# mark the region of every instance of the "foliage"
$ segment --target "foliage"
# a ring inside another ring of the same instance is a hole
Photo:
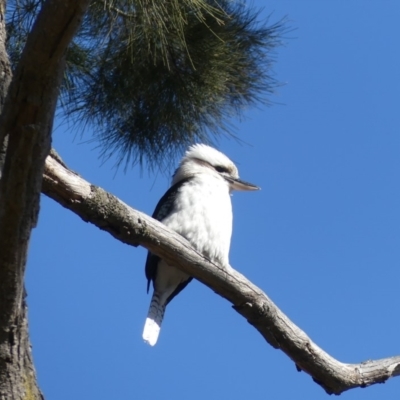
[[[81,29],[68,51],[66,73],[62,90],[61,103],[66,115],[76,121],[89,123],[93,128],[93,140],[100,144],[102,156],[106,158],[116,154],[118,162],[134,163],[148,161],[150,166],[160,165],[173,154],[195,141],[209,142],[219,133],[231,133],[229,121],[233,116],[240,116],[243,108],[259,101],[268,103],[266,95],[272,92],[277,83],[271,75],[274,48],[278,45],[283,26],[281,22],[270,26],[257,22],[258,13],[244,4],[227,0],[98,0],[92,2]],[[15,66],[27,35],[43,0],[21,0],[10,3],[8,28],[9,32],[8,48]]]

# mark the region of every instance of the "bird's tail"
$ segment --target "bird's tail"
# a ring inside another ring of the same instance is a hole
[[[157,342],[166,306],[164,301],[161,301],[159,294],[156,292],[154,292],[151,301],[142,336],[145,342],[152,346],[154,346]]]

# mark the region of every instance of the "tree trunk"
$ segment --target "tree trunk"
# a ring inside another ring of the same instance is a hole
[[[8,285],[4,285],[7,281],[0,283],[0,312],[2,316],[2,321],[0,329],[0,399],[44,399],[37,385],[36,376],[32,358],[31,347],[29,339],[25,295],[22,284],[20,288],[23,294],[19,294],[12,313],[8,313],[7,307],[13,299],[15,293]],[[5,15],[5,0],[0,0],[0,114],[3,108],[12,76],[11,68],[5,45],[6,38]],[[0,142],[0,180],[2,175],[9,135],[5,135]],[[14,274],[4,263],[1,267],[0,276]],[[20,259],[20,264],[25,265],[26,254],[23,248],[20,255],[14,255]]]
[[[43,399],[37,384],[29,340],[24,285],[25,267],[30,236],[38,218],[40,194],[45,160],[50,150],[52,127],[59,89],[65,66],[64,54],[77,29],[88,6],[89,0],[46,0],[29,35],[22,55],[11,82],[11,72],[4,46],[6,33],[4,24],[5,0],[0,0],[0,77],[0,100],[2,104],[0,119],[0,146],[3,150],[3,163],[0,181],[0,386],[0,400],[38,400]],[[5,147],[6,136],[9,141]]]
[[[5,19],[5,0],[0,0],[0,114],[3,107],[5,99],[11,79],[11,69],[8,56],[6,52],[5,45],[6,38]],[[6,147],[7,145],[7,140],[5,137],[4,140],[0,141],[0,179],[1,177],[2,171],[4,163]]]

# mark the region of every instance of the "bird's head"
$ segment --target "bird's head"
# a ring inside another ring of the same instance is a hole
[[[172,185],[184,179],[192,177],[198,174],[202,174],[222,178],[229,186],[230,191],[235,190],[244,191],[259,190],[259,187],[250,183],[240,180],[237,167],[235,165],[227,156],[213,148],[204,144],[196,144],[189,147],[181,161],[173,177]]]

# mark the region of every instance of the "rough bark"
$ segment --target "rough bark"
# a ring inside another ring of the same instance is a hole
[[[1,112],[12,76],[10,62],[6,50],[5,46],[6,38],[5,15],[5,0],[0,0],[0,112]],[[5,137],[3,140],[0,140],[0,179],[1,176],[5,158],[6,145],[7,145]]]
[[[6,38],[5,15],[5,0],[0,0],[0,111],[4,104],[5,99],[10,81],[12,76],[10,62],[6,50],[5,46]]]
[[[44,3],[31,32],[9,88],[0,119],[0,144],[8,135],[8,144],[5,154],[3,173],[0,182],[0,242],[1,246],[0,259],[0,399],[41,399],[42,396],[38,388],[31,356],[27,324],[27,314],[23,284],[29,237],[38,217],[40,193],[45,160],[50,150],[52,125],[61,79],[64,69],[64,57],[65,51],[77,29],[89,1],[67,0],[49,0]],[[0,10],[4,13],[4,1]]]
[[[347,364],[336,360],[319,347],[298,327],[283,314],[264,292],[249,281],[243,275],[232,269],[226,270],[206,259],[192,248],[188,241],[159,222],[140,212],[131,208],[111,194],[91,184],[67,168],[53,152],[46,161],[42,192],[80,216],[84,221],[92,223],[122,242],[134,246],[141,245],[190,274],[233,304],[233,308],[258,330],[268,343],[286,353],[294,362],[297,368],[307,373],[330,394],[339,394],[350,389],[384,382],[389,378],[400,375],[400,356],[377,360],[370,360],[357,364]]]

